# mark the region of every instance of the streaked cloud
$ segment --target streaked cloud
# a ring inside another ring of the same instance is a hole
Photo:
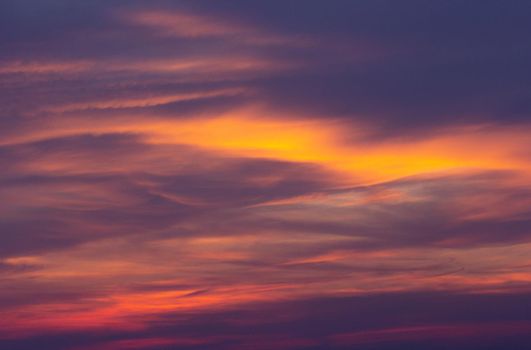
[[[503,8],[493,2],[443,3],[375,1],[308,1],[303,5],[290,1],[119,1],[114,4],[98,0],[81,4],[62,1],[9,0],[0,6],[0,250],[0,347],[8,349],[114,350],[143,349],[343,349],[366,346],[376,350],[514,348],[530,343],[528,306],[531,288],[531,148],[527,78],[529,52],[525,43],[530,21],[522,15],[529,6],[520,0]]]

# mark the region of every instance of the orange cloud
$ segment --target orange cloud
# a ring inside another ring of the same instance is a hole
[[[171,11],[145,10],[143,11],[133,11],[120,13],[118,17],[129,23],[147,28],[153,30],[161,35],[196,39],[199,38],[215,38],[248,44],[257,45],[276,45],[280,44],[301,45],[307,46],[311,40],[300,37],[292,38],[268,33],[253,26],[224,19],[220,19],[212,16],[195,14],[183,11]]]

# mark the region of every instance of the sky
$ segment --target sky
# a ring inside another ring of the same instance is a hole
[[[1,0],[0,11],[0,349],[11,350],[450,350],[531,349],[531,46],[531,3],[527,0],[274,0],[260,1],[238,0]]]

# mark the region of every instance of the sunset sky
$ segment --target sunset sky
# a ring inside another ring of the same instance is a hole
[[[531,1],[523,0],[0,0],[0,350],[531,350]]]

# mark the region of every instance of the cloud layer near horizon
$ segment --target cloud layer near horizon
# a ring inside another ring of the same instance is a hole
[[[0,347],[11,349],[117,350],[138,349],[375,349],[503,349],[530,344],[531,319],[526,309],[531,301],[531,104],[531,50],[528,43],[530,4],[516,0],[502,6],[498,1],[262,1],[128,1],[4,0],[0,5],[0,302]]]

